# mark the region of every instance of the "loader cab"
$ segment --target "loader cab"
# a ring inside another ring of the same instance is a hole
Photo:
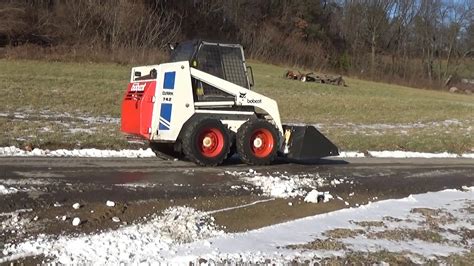
[[[253,74],[251,68],[246,66],[244,54],[242,45],[236,44],[225,44],[213,42],[209,42],[200,40],[193,40],[180,43],[172,50],[170,62],[189,61],[191,67],[192,67],[228,81],[250,90],[253,86]],[[224,92],[215,88],[208,84],[204,84],[198,80],[192,79],[195,101],[223,101],[235,98],[231,95],[228,95]]]

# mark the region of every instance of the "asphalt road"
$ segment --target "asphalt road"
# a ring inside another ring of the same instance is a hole
[[[21,190],[17,193],[0,196],[0,213],[15,213],[25,209],[20,218],[30,221],[21,230],[8,228],[0,234],[0,242],[20,241],[26,237],[43,233],[51,234],[88,232],[117,227],[121,224],[140,222],[143,218],[171,206],[184,205],[208,211],[223,210],[213,214],[217,223],[225,226],[227,231],[243,231],[298,218],[384,199],[405,197],[414,194],[466,186],[474,186],[474,159],[387,159],[363,158],[322,160],[315,164],[300,164],[280,162],[270,166],[250,167],[235,160],[221,167],[206,168],[182,161],[165,161],[157,158],[137,159],[59,158],[10,158],[0,158],[0,185],[11,186]],[[226,171],[248,172],[249,168],[262,173],[287,172],[286,175],[308,173],[318,175],[329,182],[335,179],[345,179],[341,184],[327,186],[322,189],[343,200],[336,199],[324,204],[305,203],[301,198],[277,199],[262,195],[259,189],[244,189],[246,183],[236,176],[225,174]],[[78,227],[71,226],[70,218],[80,216],[84,223]],[[104,205],[107,200],[115,201],[117,206],[111,209]],[[111,218],[116,216],[121,219],[121,223],[112,223]],[[81,203],[81,208],[76,210],[71,207],[76,202]],[[0,215],[0,223],[8,219],[8,215]],[[263,200],[268,200],[262,203],[252,204]],[[62,216],[68,217],[64,222]]]

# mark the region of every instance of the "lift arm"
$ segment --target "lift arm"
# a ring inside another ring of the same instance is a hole
[[[234,96],[235,98],[235,104],[241,106],[253,106],[263,110],[265,114],[269,115],[282,136],[284,134],[277,102],[274,100],[265,96],[225,80],[214,76],[207,73],[191,67],[190,70],[191,76],[196,79],[208,84],[216,88]]]

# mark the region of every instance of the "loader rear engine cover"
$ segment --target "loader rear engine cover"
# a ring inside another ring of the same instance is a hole
[[[160,156],[176,156],[183,155],[197,164],[204,166],[214,166],[220,164],[234,153],[238,153],[243,162],[253,165],[270,164],[278,154],[296,160],[309,160],[338,155],[338,148],[313,126],[294,126],[282,124],[278,107],[276,101],[253,91],[254,82],[252,69],[246,63],[243,48],[238,44],[227,44],[195,40],[181,43],[172,52],[170,62],[158,65],[141,66],[132,68],[130,79],[122,104],[121,129],[130,140],[148,141],[152,149]]]

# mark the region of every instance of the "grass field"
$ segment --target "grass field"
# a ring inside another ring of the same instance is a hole
[[[278,101],[283,122],[302,122],[315,124],[343,150],[368,150],[397,149],[415,151],[437,152],[446,151],[459,153],[464,152],[472,152],[474,148],[472,129],[474,125],[474,96],[461,95],[435,91],[415,89],[393,85],[346,78],[347,87],[343,87],[286,80],[281,77],[285,68],[255,62],[251,62],[255,74],[256,90]],[[21,147],[29,143],[40,148],[81,147],[114,148],[130,147],[119,131],[120,106],[122,96],[128,82],[130,66],[125,66],[110,64],[90,64],[32,61],[18,61],[0,60],[0,134],[0,146],[14,145]]]

